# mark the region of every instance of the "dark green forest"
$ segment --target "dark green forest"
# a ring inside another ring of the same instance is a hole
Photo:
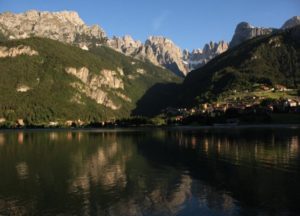
[[[188,74],[184,82],[180,101],[185,105],[194,105],[199,102],[213,101],[232,93],[232,91],[252,91],[253,85],[262,84],[270,86],[274,86],[278,84],[286,86],[288,88],[297,89],[300,85],[300,26],[295,28],[277,32],[271,35],[262,36],[249,40],[238,46],[231,49],[217,57],[203,67]]]
[[[12,122],[20,118],[24,119],[27,124],[44,124],[51,121],[81,120],[89,122],[101,121],[130,116],[132,110],[136,108],[136,103],[145,93],[149,88],[158,83],[180,82],[180,79],[167,70],[155,66],[149,63],[145,63],[123,55],[104,46],[92,48],[89,52],[79,48],[48,39],[36,38],[30,38],[30,39],[1,42],[0,46],[7,47],[16,47],[20,45],[29,46],[40,54],[33,56],[22,55],[14,58],[0,58],[0,116]],[[76,68],[87,67],[91,74],[97,75],[103,69],[113,70],[116,71],[121,67],[124,72],[124,76],[119,76],[124,82],[124,89],[118,91],[131,99],[131,103],[116,96],[116,90],[103,87],[103,91],[106,91],[110,99],[122,107],[117,110],[113,110],[100,104],[88,97],[77,89],[71,86],[72,82],[81,82],[75,77],[65,72],[65,67],[71,67]],[[30,86],[30,90],[26,92],[19,92],[15,89],[22,85]],[[81,103],[72,102],[72,98],[80,93]],[[135,72],[140,68],[147,72],[142,75]],[[130,79],[130,74],[135,79]]]

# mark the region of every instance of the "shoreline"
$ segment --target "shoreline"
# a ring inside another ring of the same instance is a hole
[[[121,131],[125,132],[136,131],[161,130],[190,130],[213,129],[257,129],[255,128],[270,129],[274,128],[276,129],[280,128],[285,129],[300,129],[300,123],[298,124],[256,124],[234,125],[195,125],[161,126],[142,126],[114,127],[105,127],[101,128],[93,127],[87,128],[89,127],[83,128],[62,128],[46,127],[42,128],[38,127],[37,128],[31,127],[33,128],[0,128],[0,132],[27,131],[103,131],[103,132],[107,131],[109,132],[114,131],[116,132]]]

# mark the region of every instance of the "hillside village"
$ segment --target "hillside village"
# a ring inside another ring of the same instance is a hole
[[[162,37],[152,37],[144,44],[135,41],[130,37],[109,39],[99,26],[87,27],[76,12],[48,12],[30,11],[22,14],[4,13],[0,15],[0,37],[2,52],[0,64],[1,78],[0,83],[4,93],[0,95],[0,127],[7,128],[40,127],[101,127],[112,126],[185,125],[196,124],[205,125],[233,123],[237,124],[266,123],[300,123],[299,116],[291,116],[299,112],[299,62],[300,32],[298,16],[294,17],[285,23],[280,29],[269,29],[256,27],[244,22],[237,24],[231,43],[211,43],[203,49],[191,53],[183,52],[169,39]],[[184,70],[183,64],[190,62],[197,64]],[[52,32],[45,31],[50,25]],[[182,79],[182,72],[186,76]]]
[[[254,87],[255,91],[251,92],[247,90],[243,92],[232,91],[230,96],[223,98],[216,102],[200,103],[196,106],[188,108],[180,108],[170,107],[163,109],[159,115],[153,118],[141,117],[133,117],[125,119],[112,119],[107,121],[95,122],[85,122],[80,119],[63,121],[59,120],[55,121],[51,121],[47,123],[39,125],[28,125],[25,119],[18,119],[14,123],[4,118],[0,118],[0,127],[7,127],[7,126],[15,128],[32,127],[65,127],[69,128],[98,127],[135,126],[149,126],[178,125],[188,125],[192,124],[209,125],[213,125],[221,123],[227,125],[232,125],[252,123],[294,123],[289,119],[293,117],[295,121],[299,121],[300,107],[300,101],[299,90],[295,89],[290,89],[283,85],[275,85],[274,87],[256,84]],[[279,119],[272,120],[272,115],[276,115],[280,117]]]
[[[169,122],[180,124],[186,124],[193,123],[193,121],[204,124],[202,117],[207,117],[223,123],[240,123],[240,118],[244,118],[246,116],[259,116],[263,115],[267,116],[271,114],[300,114],[300,101],[299,90],[295,89],[289,89],[283,85],[276,85],[272,87],[265,85],[256,85],[254,93],[247,90],[243,92],[231,91],[232,95],[217,102],[205,103],[201,103],[198,105],[191,108],[182,108],[178,109],[170,107],[164,110],[163,109],[163,114]]]

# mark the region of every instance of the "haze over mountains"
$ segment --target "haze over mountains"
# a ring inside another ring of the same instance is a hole
[[[258,36],[272,33],[276,29],[252,27],[249,23],[243,22],[237,25],[233,38],[230,44],[224,41],[216,42],[210,42],[201,49],[195,49],[190,52],[187,50],[183,50],[175,44],[169,39],[162,36],[151,36],[143,43],[134,39],[129,35],[121,37],[116,37],[108,38],[105,32],[100,26],[96,25],[90,27],[86,25],[76,12],[65,11],[61,12],[43,12],[33,10],[19,14],[15,14],[8,12],[0,14],[0,31],[10,39],[21,39],[33,36],[44,37],[79,46],[83,49],[88,49],[94,46],[106,45],[122,53],[142,60],[146,60],[158,66],[164,67],[172,71],[176,74],[181,76],[185,76],[192,70],[199,68],[218,55],[226,51],[229,47],[233,47],[248,39]],[[295,17],[285,22],[282,29],[299,24],[299,17]]]

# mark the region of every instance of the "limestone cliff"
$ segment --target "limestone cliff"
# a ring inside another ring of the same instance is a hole
[[[275,29],[269,28],[255,27],[246,22],[242,22],[237,25],[237,26],[233,37],[230,43],[230,47],[234,47],[240,44],[245,41],[253,38],[258,36],[270,34],[275,31],[273,30]]]
[[[187,51],[189,50],[184,50],[183,59],[185,63],[186,64],[187,64],[190,71],[196,69],[200,68],[212,59],[226,51],[228,50],[229,45],[226,41],[221,41],[217,43],[215,42],[211,42],[205,45],[203,49],[195,49],[191,52]]]
[[[220,54],[224,52],[228,49],[228,43],[221,41],[217,43],[211,42],[205,45],[203,49],[196,49],[191,52],[187,50],[182,50],[173,42],[169,39],[164,37],[158,36],[152,36],[147,39],[144,44],[139,41],[136,41],[129,36],[121,37],[114,37],[108,40],[108,46],[126,55],[132,56],[139,59],[149,61],[155,65],[164,67],[172,71],[178,75],[185,76],[187,75],[187,73],[204,65],[213,58]]]
[[[32,49],[28,46],[24,46],[20,45],[21,46],[13,47],[9,48],[4,46],[0,46],[0,58],[12,57],[16,57],[22,55],[26,55],[31,56],[38,55],[38,52]]]
[[[259,36],[270,34],[278,29],[255,27],[246,22],[242,22],[238,24],[230,44],[223,41],[217,43],[211,42],[205,45],[203,49],[195,49],[190,52],[187,50],[182,50],[170,39],[160,36],[150,36],[143,44],[141,41],[135,40],[129,35],[118,37],[107,38],[106,34],[103,29],[96,25],[92,26],[87,26],[77,13],[72,11],[52,12],[31,10],[24,13],[17,14],[6,12],[0,14],[0,42],[3,37],[10,39],[20,39],[34,36],[48,38],[60,41],[66,43],[78,46],[85,50],[89,50],[92,47],[105,45],[121,53],[141,60],[148,61],[158,66],[166,68],[180,76],[186,76],[190,71],[201,67],[214,58],[225,51],[230,47],[234,47],[249,39]],[[289,28],[300,24],[300,17],[296,16],[285,22],[281,29]]]
[[[69,67],[65,69],[66,73],[70,74],[78,78],[83,83],[72,83],[72,86],[84,93],[89,97],[94,100],[98,103],[115,110],[119,109],[121,106],[117,105],[109,98],[107,90],[112,89],[124,89],[124,85],[123,80],[119,78],[117,72],[109,70],[102,70],[99,75],[94,75],[90,74],[89,69],[84,67],[78,69],[76,68]],[[124,100],[124,96],[120,93],[116,94]]]
[[[2,13],[0,15],[0,31],[10,39],[21,39],[30,37],[35,36],[48,38],[71,44],[77,45],[81,47],[87,47],[93,44],[99,44],[103,43],[106,39],[106,34],[99,26],[95,25],[90,27],[85,24],[76,12],[71,11],[55,12],[43,12],[32,10],[24,13],[16,14],[8,12]]]

